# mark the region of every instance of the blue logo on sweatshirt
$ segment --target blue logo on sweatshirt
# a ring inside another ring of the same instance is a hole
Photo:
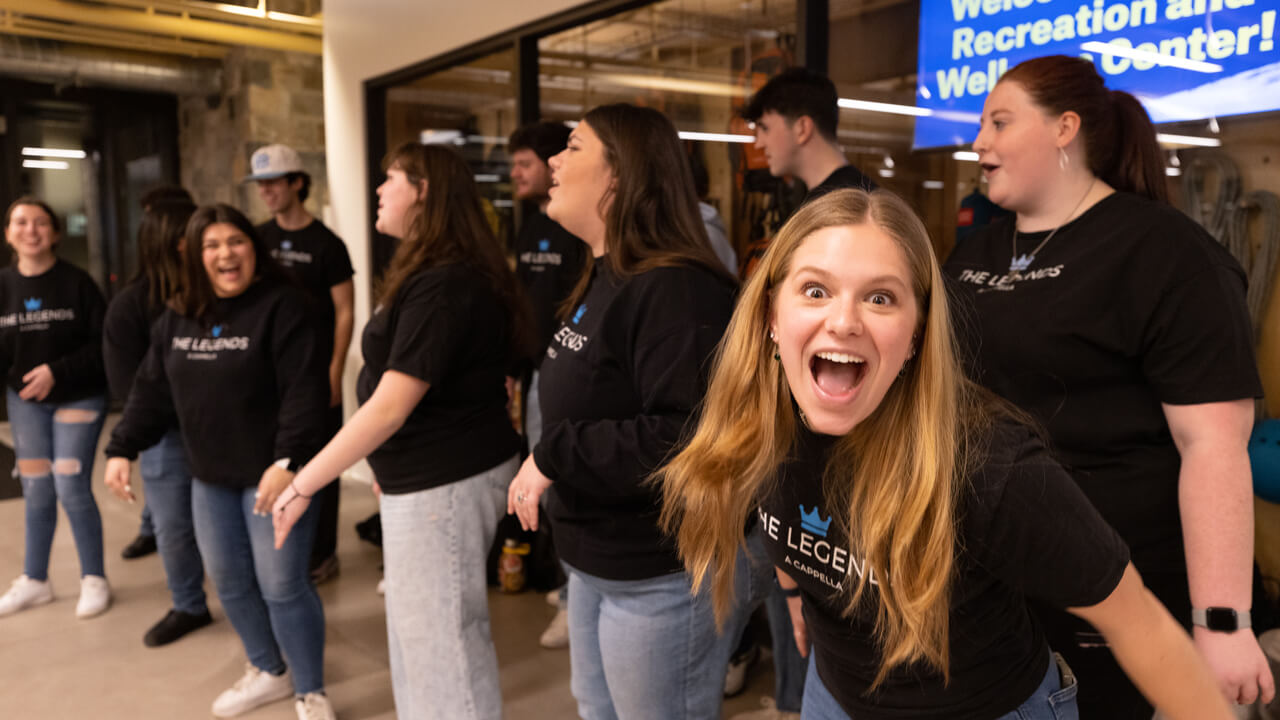
[[[24,306],[27,311],[32,312],[40,310],[42,306],[42,299],[33,297],[24,300]]]
[[[550,243],[548,239],[544,239],[539,241],[538,246],[539,252],[547,252],[550,248]]]
[[[587,308],[585,304],[581,304],[572,317],[572,321],[574,324],[578,324],[580,320],[586,312]]]
[[[801,524],[803,529],[814,534],[826,538],[831,521],[831,517],[829,514],[825,521],[821,521],[816,504],[811,512],[806,512],[802,504],[799,508],[801,512]]]
[[[292,249],[292,242],[289,240],[283,240],[281,243],[281,249],[288,250]]]
[[[223,329],[223,325],[216,325],[211,328],[211,334],[215,339],[221,336]]]

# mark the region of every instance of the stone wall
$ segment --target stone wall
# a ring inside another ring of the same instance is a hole
[[[265,144],[282,143],[297,149],[312,180],[311,192],[305,206],[314,214],[321,217],[329,199],[325,160],[322,62],[319,56],[251,48],[236,48],[224,60],[224,90],[219,94],[207,97],[182,97],[179,102],[179,142],[182,184],[192,192],[198,203],[225,202],[242,209],[254,222],[267,219],[268,215],[253,185],[240,182],[248,173],[251,152]]]

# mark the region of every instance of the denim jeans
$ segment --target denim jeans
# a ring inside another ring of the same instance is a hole
[[[146,497],[144,497],[144,501],[142,509],[138,534],[140,536],[154,537],[155,533],[155,528],[150,508]]]
[[[302,516],[279,551],[275,550],[272,517],[253,515],[255,487],[241,489],[209,484],[194,478],[191,491],[196,538],[224,610],[244,645],[250,663],[260,670],[276,674],[291,668],[295,692],[300,695],[324,689],[323,666],[325,628],[322,604],[309,578],[308,560],[313,541],[318,513],[313,503]]]
[[[486,560],[500,516],[505,512],[508,487],[520,465],[518,455],[509,460],[480,474],[439,487],[405,494],[381,494],[380,507],[383,538],[386,613],[392,684],[397,716],[405,720],[492,720],[503,716],[497,659],[491,637],[487,597]]]
[[[99,437],[105,417],[106,402],[104,395],[58,404],[24,401],[10,387],[5,394],[25,503],[25,575],[36,580],[47,581],[50,553],[57,522],[57,505],[60,501],[69,520],[83,575],[104,576],[102,520],[92,492],[92,471]],[[22,473],[23,461],[38,461],[44,467],[40,473]]]
[[[725,675],[730,658],[751,612],[767,590],[762,580],[766,564],[757,531],[748,542],[751,553],[739,552],[735,580],[735,604],[720,633],[716,629],[709,590],[693,596],[689,576],[683,572],[643,580],[625,581],[601,579],[569,566],[570,603],[569,610],[571,685],[581,719],[588,720],[701,720],[720,717]]]
[[[786,597],[778,587],[772,587],[765,601],[769,622],[773,653],[773,663],[775,679],[775,701],[777,709],[784,712],[798,713],[801,709],[804,692],[808,661],[800,653],[796,643],[789,609]]]
[[[179,431],[173,428],[156,445],[139,453],[139,469],[144,485],[144,490],[158,549],[175,610],[190,614],[207,613],[206,596],[203,588],[204,575],[203,562],[196,540],[192,514],[192,481],[184,445]]]
[[[1050,653],[1048,668],[1040,685],[1018,708],[995,719],[997,720],[1080,720],[1076,700],[1078,685],[1070,671],[1057,655]],[[801,720],[850,720],[818,676],[812,651],[810,655],[801,715]],[[1063,679],[1067,681],[1063,688]]]

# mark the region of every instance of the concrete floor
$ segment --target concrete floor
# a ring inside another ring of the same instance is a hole
[[[80,718],[146,720],[208,717],[211,700],[241,675],[245,659],[238,640],[208,586],[215,623],[165,648],[145,648],[140,637],[171,606],[158,557],[122,561],[118,552],[137,532],[139,506],[126,505],[104,490],[101,461],[96,465],[95,492],[103,517],[108,577],[115,592],[115,605],[99,618],[78,621],[73,614],[78,592],[78,564],[65,515],[61,515],[49,571],[57,599],[53,603],[0,619],[0,720]],[[390,684],[382,600],[374,591],[379,578],[380,550],[357,539],[352,526],[376,510],[376,502],[365,485],[344,481],[339,548],[341,575],[320,587],[327,620],[326,674],[328,690],[340,720],[387,720],[395,717]],[[490,592],[493,633],[499,657],[506,718],[536,720],[577,716],[569,688],[569,651],[541,649],[536,640],[555,612],[538,593],[507,595]],[[23,506],[21,499],[0,501],[0,592],[22,571]],[[756,667],[743,694],[725,702],[725,716],[758,708],[760,696],[772,693],[772,674],[768,667]],[[291,703],[281,702],[243,716],[251,720],[287,720],[294,717]],[[6,439],[8,427],[0,427],[0,442]]]

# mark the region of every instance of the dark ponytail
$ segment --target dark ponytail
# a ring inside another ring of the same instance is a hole
[[[1108,90],[1092,62],[1083,58],[1055,54],[1024,61],[1007,72],[1002,79],[1016,82],[1030,95],[1036,104],[1053,114],[1076,112],[1081,118],[1081,134],[1089,171],[1116,189],[1134,193],[1159,201],[1168,201],[1163,162],[1154,127],[1146,111],[1135,97],[1124,91]]]

